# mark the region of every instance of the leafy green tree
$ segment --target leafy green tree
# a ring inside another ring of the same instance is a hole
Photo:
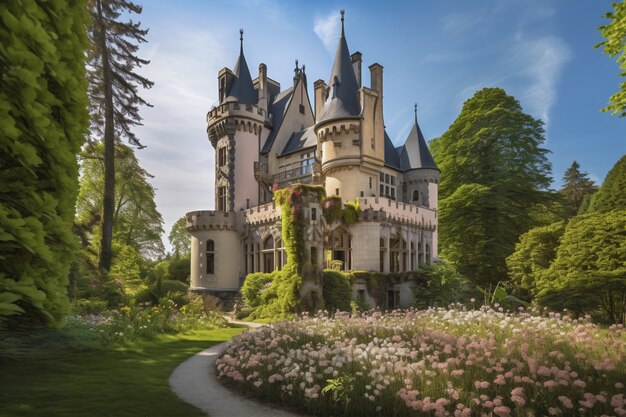
[[[117,143],[116,148],[116,180],[117,184],[114,202],[114,215],[113,219],[115,227],[114,240],[134,248],[145,258],[156,258],[163,255],[164,249],[161,237],[163,233],[163,219],[156,206],[154,189],[148,180],[153,177],[140,166],[133,151],[130,147]],[[105,179],[105,169],[103,161],[103,145],[99,143],[91,143],[82,154],[80,189],[77,204],[77,213],[76,220],[78,224],[93,223],[93,219],[99,217],[103,196],[101,192]],[[92,245],[98,247],[95,236],[99,236],[99,230],[96,226],[92,235]]]
[[[134,146],[143,147],[132,130],[136,125],[141,125],[140,106],[150,106],[139,94],[139,88],[152,88],[153,82],[135,72],[135,69],[147,64],[148,60],[137,57],[139,44],[146,42],[147,29],[141,29],[141,22],[123,21],[129,14],[141,14],[142,7],[126,0],[90,0],[91,24],[89,31],[91,42],[88,71],[91,124],[91,137],[104,143],[104,192],[101,209],[102,217],[99,266],[108,272],[111,266],[115,216],[115,144],[125,138]]]
[[[560,192],[565,201],[564,213],[566,219],[575,216],[579,211],[582,204],[586,197],[592,195],[597,189],[597,187],[593,181],[588,178],[588,173],[580,171],[580,165],[575,160],[570,167],[566,171],[563,177],[563,187]]]
[[[605,212],[617,209],[626,209],[626,154],[620,158],[620,159],[609,172],[599,190],[592,197],[588,211],[591,212]]]
[[[187,230],[187,220],[185,216],[183,216],[175,222],[168,236],[169,241],[174,251],[174,256],[181,256],[186,257],[190,255],[191,251],[191,236]]]
[[[78,245],[72,229],[76,197],[78,170],[76,155],[82,146],[88,125],[84,51],[88,44],[85,29],[88,21],[87,4],[81,0],[49,1],[0,1],[0,121],[0,326],[11,316],[11,325],[46,323],[52,326],[60,325],[67,308],[67,277],[71,262]]]
[[[538,297],[540,303],[558,308],[567,308],[582,313],[592,313],[598,310],[602,312],[605,319],[615,323],[624,323],[626,315],[626,210],[621,209],[602,213],[593,213],[575,217],[568,223],[554,261],[545,275],[547,278],[538,283],[539,292]]]
[[[124,289],[125,293],[133,294],[141,287],[143,283],[141,275],[141,264],[143,261],[138,251],[133,247],[126,244],[120,243],[114,241],[114,255],[111,270],[108,276],[113,280],[119,282],[120,286]]]
[[[520,241],[516,244],[514,253],[506,259],[509,275],[517,287],[525,290],[534,295],[537,291],[537,284],[544,278],[546,273],[554,259],[562,237],[565,230],[565,223],[562,221],[545,226],[534,228],[520,236]]]
[[[603,47],[603,52],[612,57],[617,57],[617,62],[621,70],[620,77],[626,77],[626,1],[614,2],[612,4],[614,11],[605,13],[604,17],[612,21],[606,25],[598,27],[605,40],[595,47]],[[611,97],[608,106],[602,111],[610,111],[613,115],[626,116],[626,81],[622,81],[620,85],[620,90]]]
[[[473,282],[482,285],[496,284],[506,277],[507,270],[505,260],[514,250],[514,246],[521,234],[539,224],[535,212],[537,207],[554,199],[547,190],[551,182],[551,166],[547,158],[549,151],[541,147],[544,141],[543,122],[524,113],[518,101],[500,88],[484,88],[466,101],[460,114],[450,127],[432,146],[435,159],[442,172],[440,187],[440,243],[442,256],[455,264],[459,272]]]

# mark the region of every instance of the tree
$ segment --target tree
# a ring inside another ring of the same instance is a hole
[[[588,178],[588,173],[580,171],[580,165],[575,160],[570,167],[566,171],[563,177],[563,187],[560,192],[565,201],[565,218],[567,219],[573,217],[578,213],[581,206],[586,197],[592,195],[597,189],[597,187],[593,181]]]
[[[598,28],[603,36],[606,40],[596,45],[595,47],[603,47],[603,52],[612,57],[617,57],[617,62],[621,70],[620,77],[626,77],[626,1],[612,3],[614,10],[613,12],[608,12],[603,16],[611,21],[611,22]],[[622,81],[620,85],[620,90],[609,98],[609,105],[605,108],[601,111],[610,111],[613,115],[626,116],[626,81]]]
[[[114,207],[113,220],[115,228],[114,239],[120,243],[131,247],[138,251],[144,258],[155,258],[163,255],[164,249],[161,237],[163,233],[163,219],[156,206],[154,189],[148,180],[153,177],[140,166],[133,151],[130,147],[118,143],[116,147],[115,166],[117,188],[114,198]],[[80,188],[77,204],[76,222],[81,225],[97,222],[103,197],[101,192],[106,176],[103,160],[104,146],[100,143],[92,143],[82,153]],[[92,245],[97,244],[93,237],[98,236],[100,232],[96,226],[92,232]]]
[[[113,233],[115,210],[115,143],[125,138],[134,146],[143,147],[131,129],[141,124],[140,105],[152,106],[138,95],[139,87],[151,89],[153,82],[136,73],[135,69],[150,62],[137,57],[138,45],[146,41],[147,29],[141,29],[141,22],[120,21],[120,16],[133,13],[140,14],[143,8],[127,0],[91,0],[91,8],[92,24],[89,30],[91,49],[89,56],[88,74],[92,138],[101,139],[104,144],[104,193],[102,201],[102,216],[99,266],[108,272],[111,266]]]
[[[190,242],[191,236],[187,230],[187,220],[185,216],[183,216],[174,223],[168,236],[169,241],[174,251],[175,256],[179,256],[186,257],[190,255],[191,251],[191,246]]]
[[[440,187],[440,243],[442,256],[455,264],[459,272],[474,283],[482,285],[496,284],[506,277],[507,270],[505,260],[514,250],[514,246],[521,234],[538,224],[537,206],[547,206],[554,197],[547,190],[551,182],[551,166],[546,157],[549,151],[541,147],[544,141],[543,122],[524,113],[518,101],[500,88],[486,88],[479,91],[470,99],[465,102],[461,113],[446,132],[431,145],[435,159],[442,172]]]
[[[45,322],[52,326],[60,325],[68,307],[66,286],[69,268],[78,245],[72,229],[76,197],[78,170],[76,155],[82,146],[88,123],[84,52],[88,44],[85,29],[88,19],[86,2],[79,0],[42,2],[33,0],[0,2],[0,121],[0,326],[12,315],[11,325],[21,325]]]
[[[588,211],[591,212],[605,212],[617,209],[626,209],[626,155],[623,155],[609,172],[598,192],[593,195]]]
[[[554,261],[547,272],[548,279],[540,281],[538,287],[540,291],[538,297],[540,303],[559,308],[568,308],[580,313],[592,313],[597,310],[602,311],[605,318],[613,323],[624,323],[626,316],[626,244],[626,210],[622,209],[601,213],[593,213],[575,217],[568,223]]]
[[[527,291],[532,295],[536,295],[538,283],[545,278],[546,272],[555,258],[562,237],[565,230],[565,223],[562,221],[545,226],[534,228],[523,234],[515,247],[515,252],[506,259],[509,275],[517,287]]]

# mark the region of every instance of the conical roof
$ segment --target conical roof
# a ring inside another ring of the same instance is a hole
[[[429,150],[426,142],[419,126],[417,119],[417,112],[416,112],[414,124],[406,140],[404,145],[410,165],[410,169],[426,168],[439,170]]]
[[[225,102],[234,101],[246,104],[258,104],[258,94],[254,87],[250,73],[243,51],[243,30],[240,30],[241,37],[240,54],[234,68],[234,74],[235,76],[228,91]]]
[[[343,12],[342,10],[341,26],[341,33],[329,82],[330,92],[322,110],[318,123],[330,120],[344,118],[359,117],[361,112],[361,107],[358,92],[359,88],[353,67],[344,31],[344,25]]]

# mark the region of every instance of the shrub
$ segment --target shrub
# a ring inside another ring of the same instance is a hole
[[[73,302],[73,312],[78,315],[100,315],[106,312],[108,307],[107,302],[103,300],[93,299],[78,299]]]
[[[188,286],[180,281],[168,280],[163,281],[157,280],[158,281],[147,288],[140,289],[134,296],[135,302],[141,304],[148,302],[154,305],[158,304],[161,298],[168,296],[178,307],[186,304],[188,300],[187,295]]]
[[[267,294],[263,294],[269,290],[273,281],[277,274],[276,272],[268,273],[257,272],[247,275],[242,287],[241,292],[245,303],[248,307],[255,308],[259,307],[263,301],[269,298]]]
[[[323,271],[323,296],[326,310],[330,312],[334,312],[338,310],[343,311],[351,311],[351,292],[350,279],[348,275],[339,271],[327,269]]]

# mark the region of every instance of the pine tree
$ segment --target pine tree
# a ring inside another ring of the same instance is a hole
[[[544,141],[543,122],[524,113],[518,101],[500,88],[486,88],[477,92],[472,98],[465,102],[461,113],[447,131],[434,143],[433,150],[436,161],[442,172],[440,187],[440,214],[439,218],[441,254],[456,265],[460,273],[475,283],[482,285],[494,284],[506,278],[507,274],[505,259],[511,254],[520,235],[538,224],[535,213],[538,206],[543,205],[551,199],[547,189],[551,182],[551,166],[546,156],[549,151],[541,147]]]
[[[570,167],[566,171],[563,177],[563,188],[559,191],[565,200],[565,218],[567,219],[573,217],[578,213],[581,206],[586,197],[597,191],[597,187],[593,181],[588,178],[588,173],[580,171],[580,165],[575,160]]]
[[[76,156],[83,144],[88,125],[87,100],[85,76],[85,51],[89,43],[85,31],[89,18],[86,0],[50,1],[22,0],[0,2],[0,290],[0,324],[8,319],[12,325],[32,325],[43,321],[52,326],[60,325],[69,305],[67,301],[67,275],[78,244],[72,230],[78,179],[78,167]]]
[[[626,210],[626,154],[620,158],[607,175],[599,191],[592,196],[588,212],[606,212],[614,210]]]
[[[147,29],[141,29],[141,22],[121,21],[120,16],[132,13],[140,14],[143,7],[126,0],[91,0],[92,24],[89,31],[91,42],[88,71],[91,124],[91,138],[102,139],[104,146],[104,169],[105,173],[99,266],[107,271],[110,269],[112,256],[113,222],[115,206],[115,143],[125,139],[138,148],[144,147],[131,129],[141,124],[140,106],[152,106],[139,96],[139,88],[150,89],[154,83],[134,71],[150,62],[136,56],[140,44],[146,42]]]

